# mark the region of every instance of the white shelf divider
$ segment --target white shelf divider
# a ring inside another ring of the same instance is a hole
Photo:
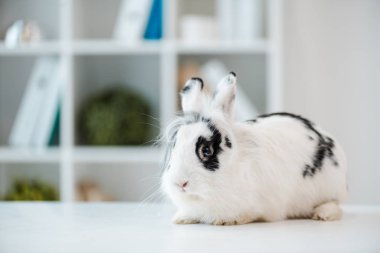
[[[75,148],[73,158],[76,163],[125,163],[158,164],[160,160],[161,154],[162,151],[158,148],[148,146],[146,147],[108,147],[105,146],[101,147],[79,147]]]
[[[60,174],[60,193],[61,201],[66,202],[74,201],[75,197],[74,168],[73,154],[74,142],[74,96],[73,57],[72,40],[73,42],[72,31],[73,25],[72,21],[73,11],[73,0],[61,0],[61,10],[60,14],[61,18],[60,20],[61,26],[61,35],[63,47],[62,54],[62,61],[63,73],[62,77],[64,81],[64,90],[62,100],[60,143],[62,152],[61,151]]]
[[[60,148],[51,148],[38,150],[32,149],[28,149],[8,148],[2,147],[0,150],[0,162],[3,163],[60,163]]]
[[[272,0],[268,2],[269,8],[268,17],[268,34],[269,48],[267,66],[268,94],[267,105],[268,111],[278,111],[282,110],[283,106],[283,89],[282,82],[283,78],[282,67],[282,31],[282,22],[283,4],[283,0]]]
[[[126,44],[119,41],[113,40],[84,40],[80,41],[75,41],[73,45],[73,50],[74,54],[81,55],[108,55],[117,54],[115,55],[124,54],[157,54],[161,52],[161,43],[153,41],[151,42],[144,42],[132,44]]]
[[[6,46],[5,46],[4,42],[0,42],[0,56],[15,56],[20,55],[18,56],[31,55],[38,55],[57,54],[57,56],[60,52],[61,46],[59,41],[41,41],[41,42],[29,44],[22,45],[14,48],[10,48]]]
[[[266,40],[259,40],[250,42],[242,41],[236,41],[214,42],[208,42],[196,44],[183,42],[180,41],[176,43],[173,48],[177,51],[178,54],[229,54],[264,54],[268,52],[268,44]]]

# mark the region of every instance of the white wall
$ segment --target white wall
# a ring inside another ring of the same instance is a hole
[[[349,202],[354,203],[380,204],[380,71],[380,1],[374,0],[284,0],[284,74],[285,82],[284,97],[285,109],[302,114],[319,123],[338,138],[345,149],[349,160],[349,185],[350,197]]]

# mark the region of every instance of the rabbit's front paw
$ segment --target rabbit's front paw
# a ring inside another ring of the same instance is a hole
[[[238,224],[236,220],[230,220],[232,221],[226,220],[216,220],[211,223],[214,225],[219,225],[223,226],[236,225]]]
[[[211,223],[214,225],[220,225],[224,226],[235,225],[241,225],[253,222],[253,218],[246,216],[248,217],[242,217],[235,219],[230,220],[226,219],[227,220],[222,219],[218,220],[215,220]]]
[[[195,218],[184,215],[178,214],[177,214],[173,217],[172,222],[175,224],[195,224],[200,223],[200,220]]]

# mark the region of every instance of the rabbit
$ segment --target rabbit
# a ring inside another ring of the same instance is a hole
[[[271,222],[294,218],[302,218],[329,221],[341,219],[342,211],[339,205],[346,197],[346,158],[341,146],[327,133],[307,119],[297,115],[283,112],[262,115],[253,120],[242,122],[235,121],[233,113],[236,89],[236,74],[232,72],[221,80],[212,96],[206,94],[202,78],[192,78],[188,80],[180,93],[183,115],[174,120],[167,128],[165,135],[167,143],[164,169],[161,179],[161,187],[178,209],[172,220],[177,224],[187,224],[202,223],[218,225],[237,225],[260,221]]]

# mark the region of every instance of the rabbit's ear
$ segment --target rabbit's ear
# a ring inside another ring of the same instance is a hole
[[[193,77],[187,81],[184,87],[180,93],[181,97],[181,103],[183,112],[193,112],[200,113],[205,107],[207,99],[207,97],[204,91],[204,84],[202,79],[197,77]]]
[[[233,116],[234,107],[236,92],[236,74],[233,72],[231,72],[219,82],[216,92],[215,92],[211,103],[211,107],[215,109],[220,110],[225,114],[225,116],[232,118]]]

